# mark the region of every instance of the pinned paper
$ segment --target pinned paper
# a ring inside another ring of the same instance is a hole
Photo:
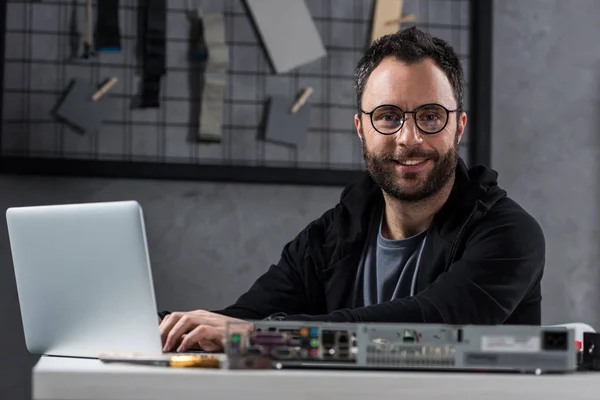
[[[270,97],[266,110],[267,114],[265,132],[264,136],[265,140],[278,144],[300,147],[305,144],[310,118],[310,106],[306,102],[313,91],[313,87],[307,87],[296,100],[286,96],[274,96]]]
[[[272,65],[276,73],[283,73],[326,56],[326,51],[321,38],[304,0],[245,0],[257,27]]]
[[[414,21],[417,17],[413,14],[402,16],[404,0],[376,0],[375,8],[372,26],[371,39],[371,43],[383,36],[397,32],[401,27],[402,23]]]
[[[77,79],[72,80],[68,87],[67,94],[52,112],[55,116],[69,125],[78,133],[82,134],[87,133],[95,133],[99,131],[106,116],[110,114],[111,110],[115,108],[115,104],[112,99],[106,98],[105,94],[118,82],[118,78],[112,77],[103,84],[100,88],[96,88],[89,82]]]

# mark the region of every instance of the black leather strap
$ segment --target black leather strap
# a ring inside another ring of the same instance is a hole
[[[166,71],[166,0],[140,0],[140,4],[144,13],[143,24],[143,77],[141,98],[141,102],[140,106],[144,108],[155,108],[160,106],[160,89],[161,79]]]
[[[205,41],[204,28],[204,23],[201,15],[199,15],[194,11],[190,44],[191,46],[191,59],[198,61],[206,61],[209,55],[207,46]]]
[[[101,52],[112,51],[120,51],[121,47],[119,13],[119,0],[103,0],[97,2],[97,12],[96,33],[96,37],[95,41],[97,50]]]

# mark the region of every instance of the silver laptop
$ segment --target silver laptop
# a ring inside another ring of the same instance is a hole
[[[142,210],[136,201],[111,202],[10,208],[6,213],[7,223],[26,344],[32,354],[97,358],[100,353],[110,351],[161,354],[162,350],[153,284]]]

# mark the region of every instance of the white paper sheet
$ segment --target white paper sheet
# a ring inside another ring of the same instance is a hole
[[[258,29],[265,47],[276,73],[283,73],[326,56],[326,51],[316,26],[304,0],[246,0],[249,9]]]

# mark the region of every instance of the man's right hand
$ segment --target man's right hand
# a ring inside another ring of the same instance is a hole
[[[166,316],[160,325],[161,338],[164,346],[163,351],[172,351],[176,349],[177,352],[185,351],[192,348],[199,348],[207,352],[222,351],[224,346],[226,326],[228,322],[239,322],[240,324],[232,328],[246,333],[252,326],[245,321],[202,310],[197,310],[188,312],[174,312]]]

